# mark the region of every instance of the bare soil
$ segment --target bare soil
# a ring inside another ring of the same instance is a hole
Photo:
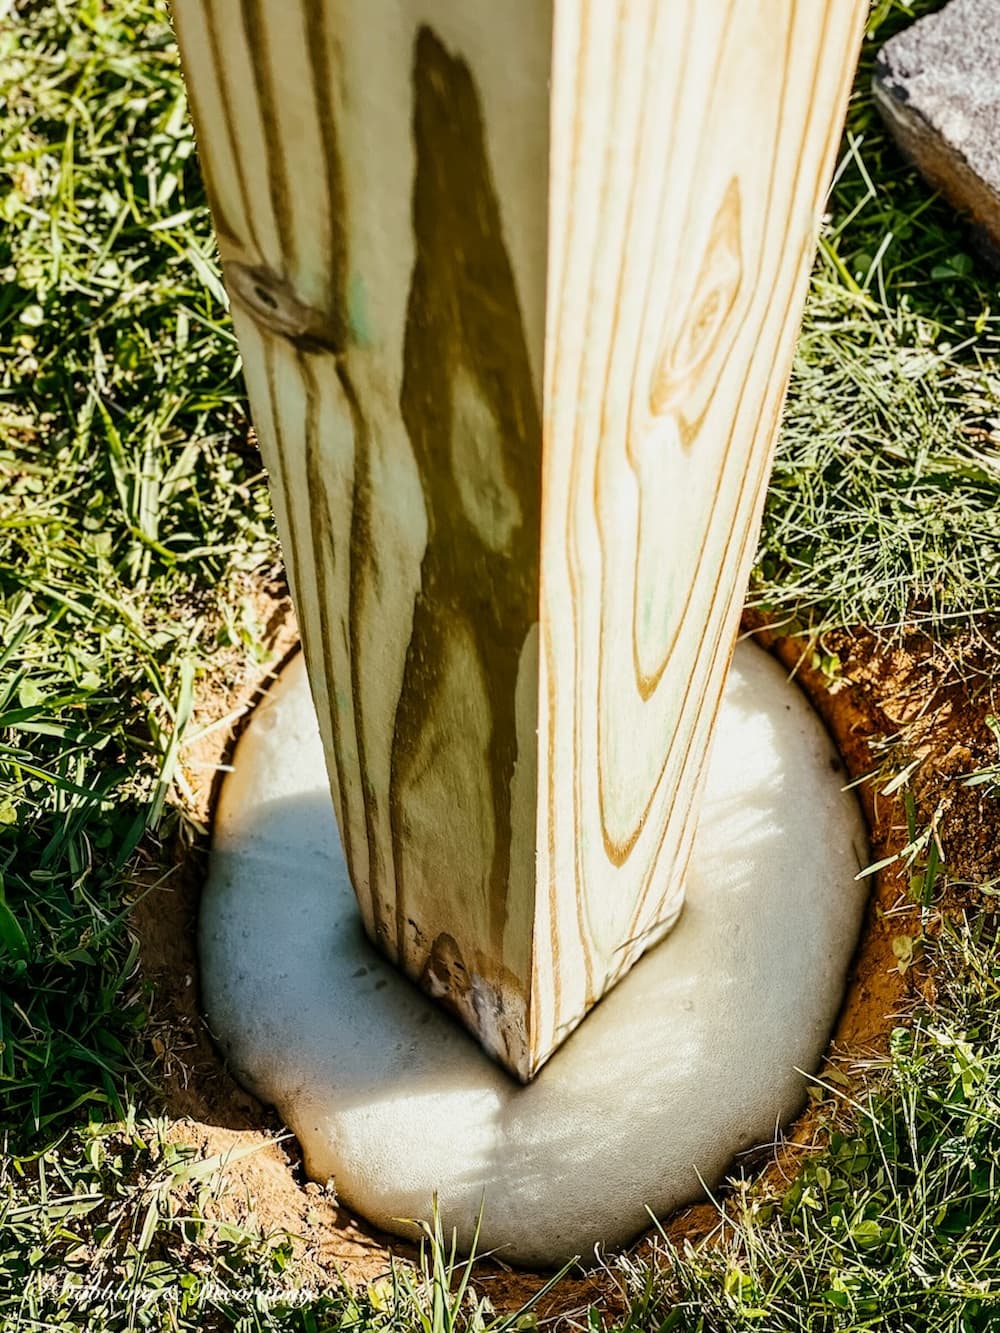
[[[820,1077],[835,1091],[856,1088],[884,1056],[889,1032],[903,1023],[919,997],[934,1003],[934,977],[918,955],[908,957],[908,942],[933,929],[943,911],[973,906],[991,911],[993,900],[967,886],[1000,882],[999,803],[984,786],[964,786],[962,778],[997,761],[997,745],[985,719],[998,712],[996,675],[1000,634],[964,634],[941,645],[916,630],[885,638],[864,629],[832,633],[810,644],[748,615],[743,626],[782,661],[811,699],[834,738],[869,824],[873,864],[899,851],[908,841],[903,791],[910,792],[919,828],[932,821],[948,884],[930,914],[915,901],[908,870],[897,862],[874,876],[871,902],[838,1024]],[[252,707],[298,644],[294,618],[284,589],[273,584],[251,590],[251,618],[264,628],[264,665],[237,648],[221,653],[214,679],[200,692],[183,757],[178,797],[184,810],[171,874],[146,881],[133,912],[143,974],[151,993],[151,1040],[173,1138],[207,1155],[234,1154],[214,1205],[218,1219],[244,1225],[252,1215],[265,1232],[288,1232],[298,1238],[298,1275],[304,1284],[330,1281],[338,1272],[351,1282],[372,1282],[387,1273],[391,1255],[412,1260],[413,1247],[376,1231],[340,1205],[331,1191],[305,1179],[297,1146],[270,1109],[262,1106],[230,1077],[199,1011],[195,927],[213,803],[226,764]],[[806,1154],[820,1146],[832,1105],[813,1097],[803,1114],[780,1140],[744,1157],[736,1168],[780,1195]],[[537,1312],[570,1318],[595,1303],[613,1314],[624,1306],[624,1294],[612,1270],[597,1269],[592,1274],[564,1279]],[[637,1256],[668,1243],[710,1241],[720,1232],[720,1210],[704,1202],[662,1221],[666,1240],[651,1232],[632,1247]],[[478,1287],[500,1311],[517,1308],[546,1278],[485,1261],[479,1268]],[[907,784],[886,792],[891,777],[912,763]]]

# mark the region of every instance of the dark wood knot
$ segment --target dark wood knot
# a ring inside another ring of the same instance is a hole
[[[336,314],[307,305],[298,298],[287,281],[265,266],[252,266],[233,260],[223,261],[223,274],[228,293],[256,323],[269,331],[285,338],[301,349],[308,351],[329,351],[339,355],[345,350],[344,323]]]

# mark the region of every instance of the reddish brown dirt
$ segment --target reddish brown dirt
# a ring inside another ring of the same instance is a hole
[[[933,1001],[934,979],[919,957],[906,959],[905,940],[933,930],[942,910],[979,903],[980,894],[962,885],[1000,880],[997,804],[984,787],[963,786],[962,777],[997,761],[997,745],[985,719],[998,711],[994,681],[1000,638],[964,636],[941,647],[917,631],[882,640],[867,630],[827,634],[819,644],[782,636],[750,616],[743,625],[792,671],[829,727],[858,794],[871,830],[872,863],[898,852],[909,840],[902,791],[885,792],[891,777],[912,763],[908,784],[920,828],[933,819],[939,848],[948,871],[948,887],[932,913],[921,912],[910,891],[910,872],[896,863],[875,876],[872,899],[836,1032],[821,1077],[830,1088],[830,1101],[815,1099],[780,1141],[746,1157],[739,1168],[767,1190],[780,1194],[804,1157],[820,1143],[838,1092],[856,1089],[884,1054],[889,1031],[904,1022],[918,995]],[[144,975],[151,991],[152,1040],[174,1138],[208,1155],[236,1153],[213,1209],[219,1218],[243,1224],[252,1213],[264,1230],[297,1236],[299,1270],[305,1283],[337,1270],[349,1280],[371,1282],[386,1272],[391,1254],[412,1259],[412,1247],[377,1232],[339,1206],[333,1194],[304,1179],[297,1146],[275,1117],[229,1077],[199,1013],[194,927],[207,847],[206,829],[221,772],[250,709],[297,642],[288,599],[275,587],[255,592],[255,619],[266,627],[267,670],[235,650],[223,656],[211,687],[201,692],[190,734],[199,738],[185,748],[179,798],[187,812],[172,873],[147,886],[133,913]],[[622,1289],[611,1271],[562,1281],[537,1311],[570,1319],[595,1303],[612,1314],[623,1307]],[[668,1244],[710,1242],[720,1229],[719,1209],[707,1203],[685,1209],[662,1223],[666,1241],[652,1234],[637,1241],[633,1253],[646,1254]],[[483,1262],[478,1285],[498,1309],[516,1309],[546,1279]]]

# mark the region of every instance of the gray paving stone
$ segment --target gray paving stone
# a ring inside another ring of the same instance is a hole
[[[929,181],[972,220],[978,240],[990,244],[994,259],[1000,258],[1000,0],[952,0],[942,10],[923,18],[888,41],[879,54],[873,84],[876,103],[899,145]]]

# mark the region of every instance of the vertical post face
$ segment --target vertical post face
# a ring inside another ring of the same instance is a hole
[[[526,1073],[534,892],[541,427],[551,10],[544,0],[512,0],[490,7],[444,0],[177,0],[174,11],[258,438],[268,468],[348,863],[368,935],[421,985],[452,1006],[501,1062]]]
[[[347,858],[368,934],[419,983],[453,1008],[491,1053],[521,1078],[529,1078],[607,988],[676,917],[704,759],[745,585],[812,247],[817,209],[830,171],[864,12],[863,0],[554,0],[405,0],[174,0],[175,19],[258,437],[268,469]]]
[[[821,204],[832,169],[867,6],[850,0],[621,0],[557,0],[554,45],[545,393],[541,605],[539,896],[553,904],[552,920],[536,922],[534,1050],[550,1050],[678,915],[709,743],[753,557],[773,447],[812,257]]]

